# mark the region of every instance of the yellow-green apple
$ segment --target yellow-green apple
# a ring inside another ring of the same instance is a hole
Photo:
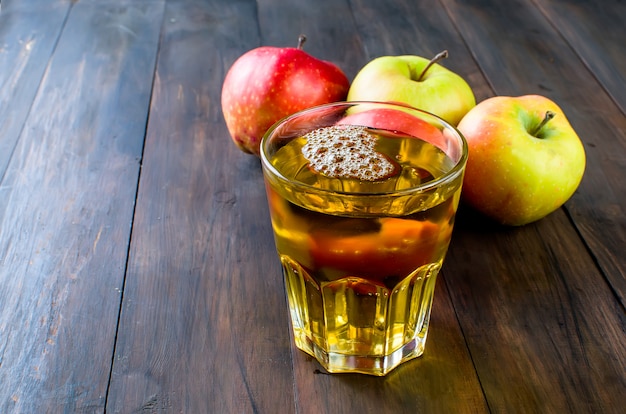
[[[472,90],[466,81],[460,76],[437,63],[441,59],[447,57],[447,50],[430,60],[422,57],[410,55],[378,57],[365,65],[357,74],[350,87],[347,99],[351,101],[384,101],[401,102],[437,115],[455,127],[461,119],[476,103],[475,97]]]
[[[227,72],[222,88],[221,104],[227,127],[232,139],[241,150],[259,156],[260,140],[269,127],[282,118],[304,109],[321,104],[345,100],[349,87],[349,81],[341,69],[333,63],[315,58],[301,49],[306,37],[300,35],[298,47],[280,47],[263,46],[249,51],[237,59]]]
[[[560,107],[550,99],[539,95],[527,95],[518,97],[498,96],[484,100],[466,114],[457,127],[467,140],[469,151],[463,187],[462,198],[469,205],[501,224],[519,226],[541,219],[560,207],[571,197],[580,184],[584,173],[586,161],[585,151],[581,141]]]

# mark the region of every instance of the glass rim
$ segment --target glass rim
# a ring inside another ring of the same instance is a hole
[[[279,180],[288,184],[294,188],[305,189],[312,192],[341,195],[351,197],[375,197],[404,196],[416,193],[422,193],[441,186],[456,178],[462,173],[468,157],[468,145],[464,136],[457,128],[440,117],[430,112],[399,102],[367,101],[341,101],[313,106],[282,118],[272,125],[263,136],[260,142],[260,156],[262,167]],[[350,107],[359,105],[376,105],[393,108],[403,108],[412,110],[437,120],[443,128],[452,131],[461,142],[460,149],[461,154],[459,158],[451,168],[439,177],[425,183],[399,190],[367,192],[346,191],[342,190],[321,188],[301,181],[285,177],[269,160],[265,148],[266,141],[270,138],[273,132],[281,125],[293,119],[312,112],[335,107]]]

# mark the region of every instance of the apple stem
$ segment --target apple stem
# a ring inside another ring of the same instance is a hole
[[[439,61],[448,57],[448,51],[444,50],[433,57],[429,62],[422,72],[417,80],[418,82],[422,80],[426,73],[430,68],[431,66]]]
[[[302,34],[298,36],[298,42],[297,49],[298,49],[302,50],[303,46],[306,41],[307,40],[306,35]]]
[[[540,124],[536,127],[532,133],[533,136],[537,136],[542,128],[556,115],[556,113],[551,111],[546,111],[545,115]]]

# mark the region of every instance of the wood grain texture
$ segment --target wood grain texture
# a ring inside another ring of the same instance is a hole
[[[552,23],[574,51],[589,69],[593,78],[597,79],[602,86],[620,108],[622,113],[626,114],[626,96],[623,92],[626,88],[626,57],[624,39],[626,39],[626,29],[623,24],[626,14],[626,5],[623,1],[615,0],[596,2],[554,0],[534,2]]]
[[[33,10],[18,10],[5,2],[0,17],[0,73],[0,135],[0,178],[4,174],[29,112],[36,92],[64,23],[69,7],[51,2],[45,7],[40,7]]]
[[[221,62],[232,62],[235,56],[257,40],[254,2],[180,2],[168,2],[157,70],[133,234],[133,238],[108,407],[109,412],[132,412],[152,409],[191,413],[284,412],[294,406],[287,310],[283,285],[272,236],[259,161],[256,157],[241,153],[230,140],[221,114],[220,95],[225,69]]]
[[[145,126],[158,35],[159,9],[154,2],[136,2],[131,6],[121,8],[104,5],[94,7],[78,4],[72,8],[0,186],[0,249],[2,253],[0,273],[0,412],[16,413],[53,412],[95,412],[104,408],[116,331]]]
[[[71,4],[73,0],[2,0],[0,3],[0,11],[3,13],[9,13],[20,12],[20,13],[32,11],[43,11],[51,7],[55,8],[60,7],[67,9]]]
[[[78,412],[291,413],[622,413],[626,385],[626,296],[624,211],[626,139],[622,2],[539,0],[443,0],[433,1],[389,0],[290,0],[2,0],[0,19],[0,413]],[[429,57],[446,48],[451,56],[442,64],[467,78],[479,101],[494,95],[540,93],[559,103],[582,138],[589,160],[582,185],[565,207],[536,223],[518,228],[499,227],[462,205],[449,252],[437,285],[426,354],[383,377],[323,374],[318,363],[293,346],[280,266],[274,246],[259,160],[236,149],[229,137],[220,107],[221,84],[228,68],[244,52],[261,45],[294,46],[300,32],[309,36],[304,50],[317,57],[337,63],[351,79],[369,60],[382,55],[416,54]]]
[[[491,410],[498,413],[521,412],[620,412],[621,396],[626,388],[625,368],[626,364],[626,319],[623,308],[589,256],[579,253],[585,250],[575,231],[567,228],[568,218],[560,211],[537,223],[515,229],[492,226],[464,209],[459,218],[447,264],[446,281],[471,354]]]

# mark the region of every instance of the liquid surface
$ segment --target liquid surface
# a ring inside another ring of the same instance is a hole
[[[306,136],[295,139],[279,150],[272,160],[272,165],[287,178],[322,189],[347,192],[364,193],[389,192],[410,189],[439,177],[454,167],[454,162],[439,148],[419,139],[382,130],[373,130],[360,127],[349,126],[345,128],[334,126],[332,131],[316,130],[309,141]]]

